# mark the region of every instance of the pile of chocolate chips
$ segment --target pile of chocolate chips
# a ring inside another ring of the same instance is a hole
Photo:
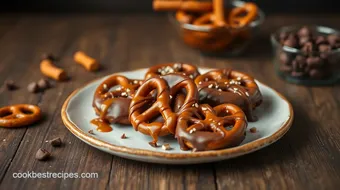
[[[325,35],[317,35],[312,32],[307,26],[301,28],[296,32],[286,33],[288,32],[282,32],[279,37],[281,45],[299,49],[302,53],[293,53],[285,51],[280,51],[278,57],[280,64],[280,71],[293,77],[301,78],[320,79],[325,78],[330,75],[331,71],[331,65],[332,59],[330,53],[332,50],[340,48],[340,39],[339,35],[335,34]]]

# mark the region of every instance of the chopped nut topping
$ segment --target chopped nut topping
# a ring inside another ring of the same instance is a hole
[[[213,86],[213,84],[211,84],[207,87],[210,88],[214,87]]]
[[[107,84],[103,84],[103,87],[106,91],[108,87]]]
[[[171,150],[171,148],[170,144],[163,144],[162,147],[162,149],[167,150]]]

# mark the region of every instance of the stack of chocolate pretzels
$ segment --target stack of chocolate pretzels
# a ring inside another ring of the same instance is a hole
[[[93,102],[93,106],[96,113],[102,120],[109,123],[132,124],[135,130],[152,137],[153,143],[157,142],[159,136],[174,135],[183,150],[191,149],[195,151],[199,151],[212,150],[236,146],[244,140],[247,121],[255,121],[256,117],[253,114],[253,110],[262,103],[262,95],[257,85],[252,77],[246,74],[230,69],[224,69],[214,70],[201,75],[196,67],[190,64],[182,63],[170,63],[157,65],[149,69],[146,74],[144,80],[129,79],[121,75],[114,75],[108,78],[99,85],[95,92]]]

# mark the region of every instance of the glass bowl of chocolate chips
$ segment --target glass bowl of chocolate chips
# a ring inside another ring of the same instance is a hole
[[[275,69],[278,75],[289,82],[304,85],[327,85],[340,82],[340,32],[332,28],[321,26],[286,26],[288,27],[283,27],[271,35],[271,40],[274,51],[274,59]]]

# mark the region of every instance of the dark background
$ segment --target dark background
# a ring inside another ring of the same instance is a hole
[[[0,11],[3,12],[106,12],[104,13],[111,12],[116,13],[127,12],[127,13],[134,12],[152,12],[152,0],[7,0],[5,1],[1,0]],[[251,2],[255,2],[267,13],[340,13],[340,0],[254,0]]]

